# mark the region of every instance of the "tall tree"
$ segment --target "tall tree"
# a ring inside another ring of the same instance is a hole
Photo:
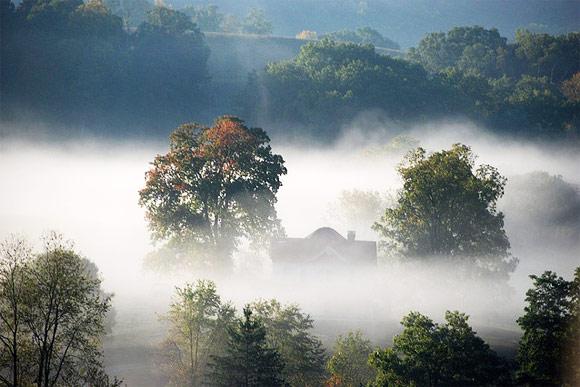
[[[273,153],[269,144],[269,138],[262,129],[246,127],[243,121],[235,117],[225,116],[217,119],[212,127],[204,127],[198,124],[185,124],[176,129],[170,137],[170,151],[165,155],[160,155],[155,158],[152,169],[146,174],[145,188],[140,191],[140,205],[145,207],[153,237],[158,240],[165,239],[180,245],[187,244],[207,249],[214,260],[222,264],[228,261],[240,238],[244,237],[256,241],[280,230],[274,207],[277,191],[281,185],[280,176],[286,173],[282,157]]]
[[[238,322],[237,326],[228,330],[228,344],[225,355],[215,356],[213,365],[212,382],[218,386],[237,387],[270,387],[283,386],[282,371],[284,366],[281,358],[277,351],[266,344],[266,331],[260,320],[253,317],[251,309],[248,305],[244,310],[244,317]]]
[[[310,316],[303,313],[297,305],[283,305],[274,299],[269,301],[259,301],[250,305],[255,315],[263,324],[266,330],[266,341],[269,346],[277,350],[284,364],[283,373],[283,379],[292,386],[318,386],[323,382],[325,374],[324,366],[325,356],[321,341],[310,332],[313,327],[313,321]]]
[[[447,311],[445,315],[446,324],[438,324],[420,313],[412,312],[402,319],[403,332],[394,338],[392,347],[371,354],[369,361],[377,370],[378,374],[372,386],[454,386],[500,385],[508,380],[508,375],[506,365],[472,329],[467,322],[468,318],[464,313]]]
[[[101,362],[102,356],[100,340],[105,333],[106,314],[110,307],[110,296],[105,296],[100,287],[100,282],[87,266],[87,260],[81,257],[73,250],[72,245],[63,241],[61,236],[53,233],[46,238],[43,252],[31,257],[29,248],[21,241],[4,246],[1,268],[0,289],[0,317],[3,322],[0,326],[0,335],[3,346],[0,358],[4,359],[7,353],[11,355],[10,370],[0,369],[0,375],[4,381],[6,375],[13,376],[7,385],[35,385],[42,387],[61,385],[119,385],[119,381],[108,379]],[[11,338],[16,337],[15,346]]]
[[[172,385],[179,386],[199,386],[204,384],[207,373],[207,364],[212,355],[221,354],[225,347],[226,329],[233,324],[235,310],[228,304],[223,304],[216,290],[215,284],[211,281],[199,280],[194,287],[189,283],[183,288],[177,288],[175,300],[171,305],[168,314],[163,318],[170,323],[168,336],[162,345],[162,352],[161,367],[167,374]]]
[[[541,276],[531,275],[533,282],[533,287],[526,292],[526,301],[528,305],[524,308],[525,314],[517,320],[524,333],[520,341],[517,358],[519,366],[518,373],[518,378],[523,381],[539,385],[561,385],[566,382],[574,383],[579,381],[580,369],[577,362],[580,358],[580,352],[577,346],[580,335],[580,329],[578,325],[580,308],[580,268],[577,268],[574,281],[568,281],[550,271],[544,272]]]
[[[327,368],[331,375],[331,381],[334,381],[337,386],[352,387],[367,385],[376,375],[376,370],[369,365],[368,359],[373,350],[371,342],[363,336],[362,332],[361,331],[351,332],[344,336],[339,336],[336,341],[332,354],[327,364]]]
[[[0,355],[0,381],[7,385],[17,386],[21,385],[22,373],[26,371],[22,368],[24,354],[21,347],[23,334],[25,327],[25,308],[23,304],[25,291],[25,279],[27,267],[32,260],[32,249],[24,240],[12,237],[0,244],[0,344],[1,348]]]
[[[506,275],[515,268],[516,259],[509,255],[509,242],[503,226],[503,214],[496,209],[497,200],[503,195],[506,179],[491,165],[481,165],[475,169],[475,157],[468,145],[456,144],[449,150],[445,150],[428,155],[423,148],[418,148],[408,154],[398,170],[403,180],[403,189],[398,195],[396,207],[386,209],[382,221],[375,223],[374,228],[385,237],[389,246],[399,250],[404,256],[424,258],[429,257],[453,257],[471,261],[491,273]]]

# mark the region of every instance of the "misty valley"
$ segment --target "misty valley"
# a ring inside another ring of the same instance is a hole
[[[328,386],[580,386],[580,8],[575,1],[455,1],[399,0],[339,1],[176,0],[172,2],[140,0],[0,0],[0,386]]]

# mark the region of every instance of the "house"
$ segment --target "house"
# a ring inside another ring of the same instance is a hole
[[[377,264],[377,256],[376,241],[360,241],[355,239],[355,231],[349,231],[346,238],[330,227],[322,227],[304,238],[283,238],[272,241],[270,249],[270,255],[274,267],[282,267],[299,266],[303,268],[320,266],[321,267],[347,268],[352,267],[366,267]]]

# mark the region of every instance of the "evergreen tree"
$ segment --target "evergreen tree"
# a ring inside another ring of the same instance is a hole
[[[277,351],[266,346],[266,330],[260,321],[252,317],[252,311],[247,305],[244,309],[244,317],[238,322],[237,327],[228,330],[228,340],[226,353],[222,356],[214,356],[212,379],[213,383],[219,386],[237,387],[264,386],[271,387],[284,385],[281,375],[283,368],[283,363]]]

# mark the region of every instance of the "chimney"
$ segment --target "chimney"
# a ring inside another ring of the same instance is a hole
[[[356,231],[353,231],[351,230],[347,232],[347,240],[350,241],[354,241],[356,236]]]

